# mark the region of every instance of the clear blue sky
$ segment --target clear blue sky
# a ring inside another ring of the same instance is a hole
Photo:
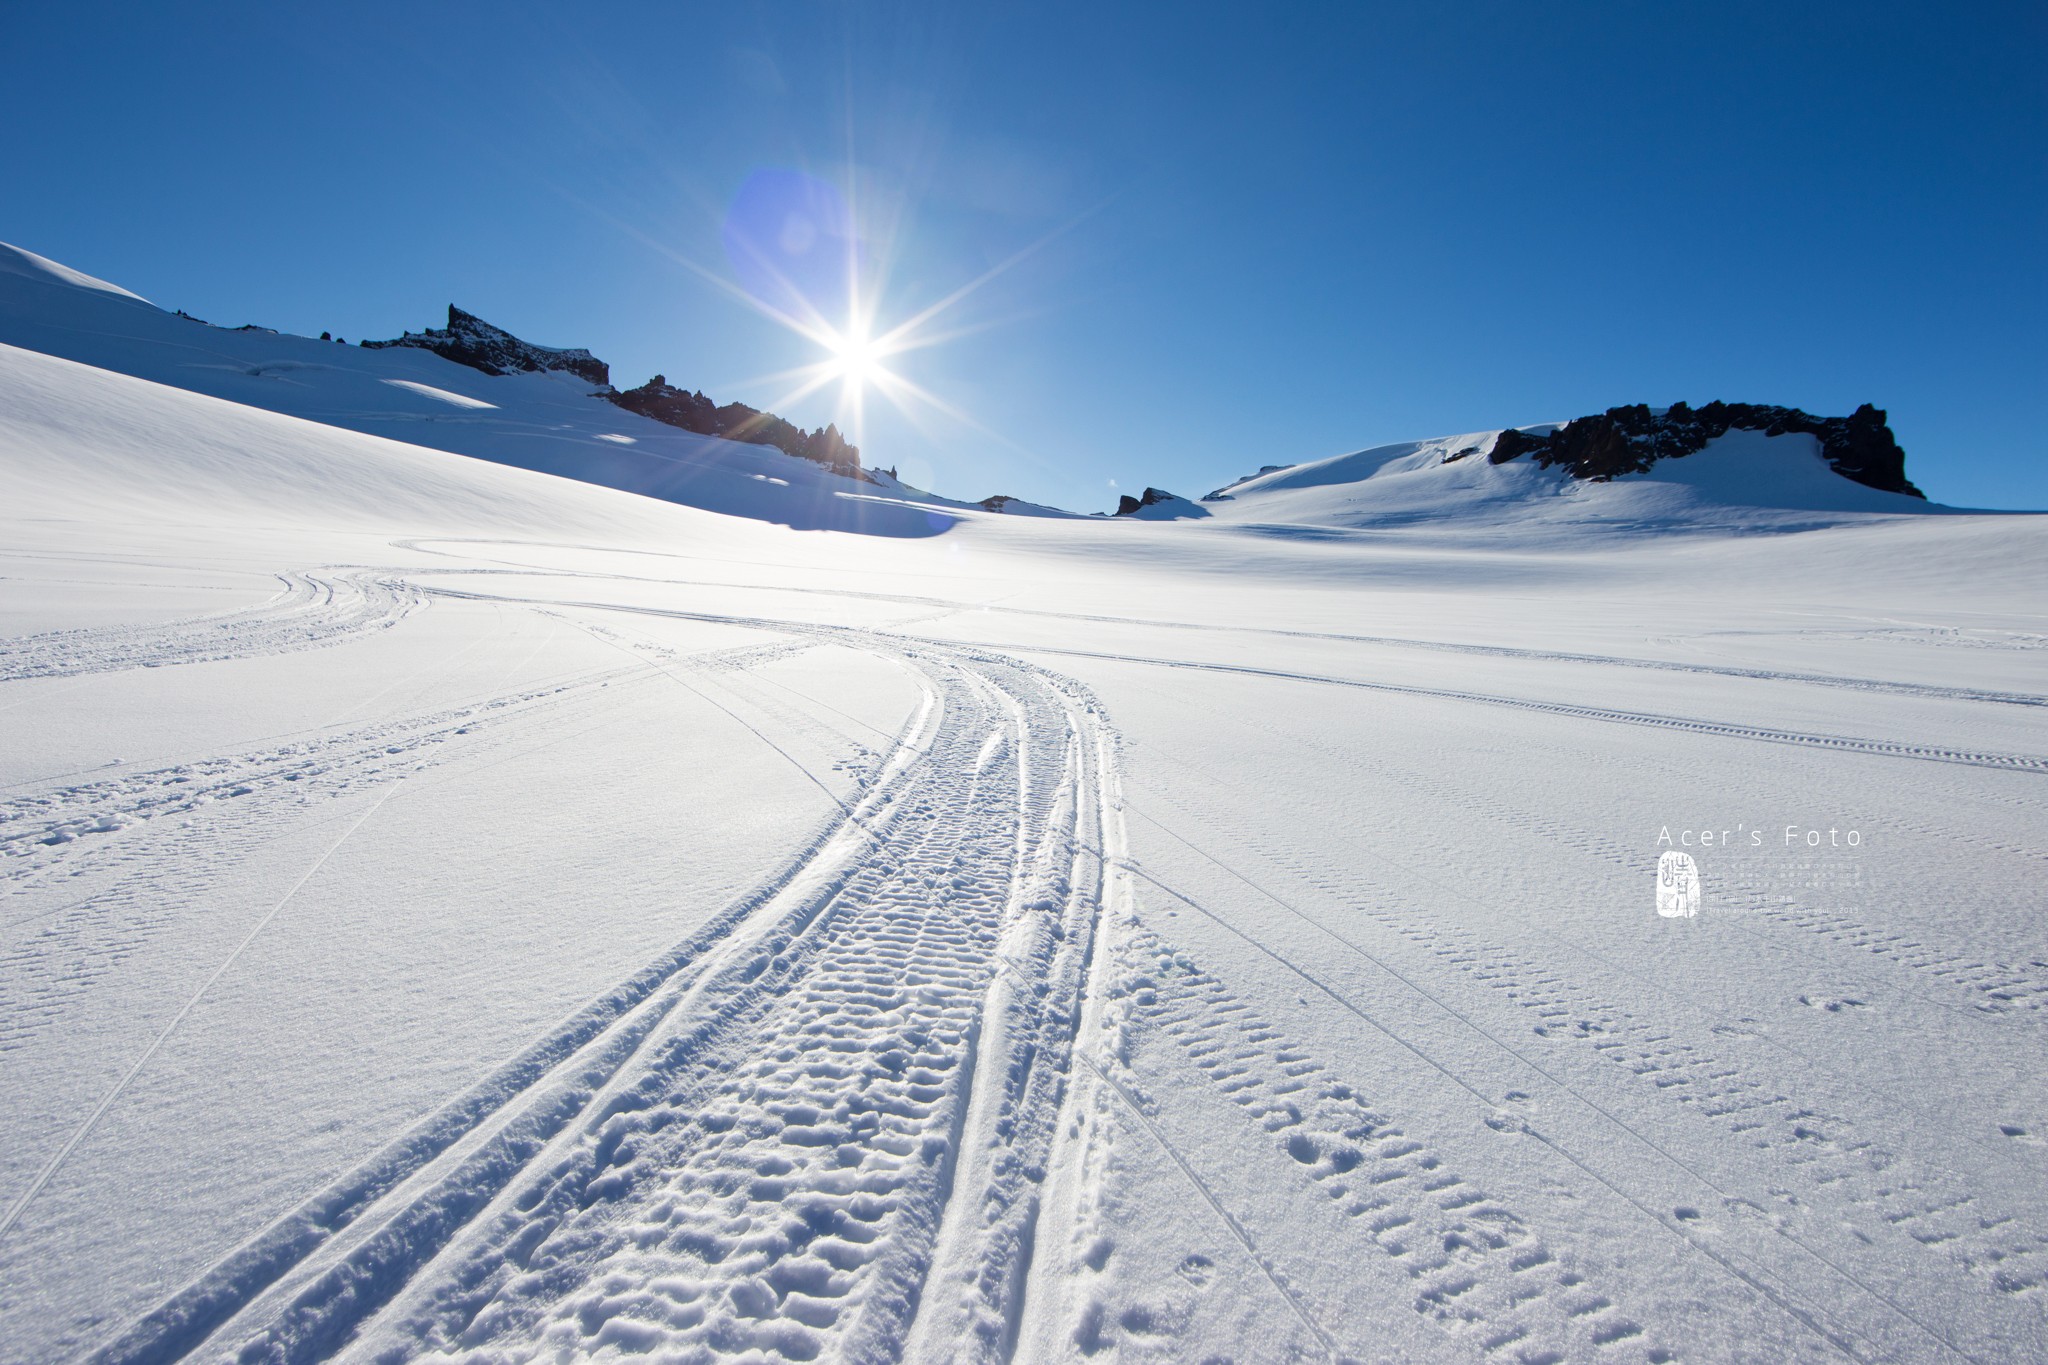
[[[816,350],[676,261],[737,279],[724,239],[751,176],[799,170],[852,194],[870,265],[891,262],[882,320],[917,311],[1036,242],[1043,245],[945,315],[967,334],[900,360],[901,371],[968,417],[871,411],[863,454],[956,497],[1008,492],[1091,511],[1148,482],[1194,496],[1252,469],[1401,439],[1568,417],[1624,402],[1762,400],[1839,414],[1866,400],[1888,409],[1922,487],[1958,505],[2048,508],[2048,7],[1863,4],[1151,6],[1049,3],[1006,7],[785,1],[718,6],[0,3],[0,236],[214,321],[378,338],[436,323],[451,300],[540,343],[589,346],[629,385],[652,375],[763,405],[787,388],[760,377],[817,359]],[[814,426],[833,415],[829,390],[784,413]]]

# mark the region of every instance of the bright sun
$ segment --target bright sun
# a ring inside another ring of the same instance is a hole
[[[872,301],[877,291],[854,280],[844,301],[843,322],[835,324],[810,300],[799,298],[791,309],[779,308],[741,287],[680,257],[673,258],[724,289],[766,317],[819,348],[825,355],[818,361],[760,377],[758,382],[793,381],[792,387],[768,405],[768,410],[783,410],[836,381],[840,393],[836,420],[856,445],[864,439],[865,414],[871,389],[916,423],[914,408],[938,411],[1000,441],[1001,437],[906,376],[894,365],[899,357],[982,329],[975,326],[936,332],[933,325],[983,286],[1032,254],[1065,228],[1060,228],[902,321],[878,330]],[[782,280],[785,293],[794,288]]]
[[[848,385],[858,389],[878,378],[882,370],[883,348],[862,332],[852,332],[832,337],[829,348],[833,353],[833,366],[838,376]]]

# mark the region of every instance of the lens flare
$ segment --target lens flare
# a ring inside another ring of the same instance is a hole
[[[1093,214],[1101,204],[1080,214],[886,330],[877,326],[877,300],[885,294],[892,243],[887,231],[872,239],[863,224],[849,166],[846,192],[803,172],[762,170],[750,178],[726,218],[722,238],[733,276],[712,271],[628,224],[618,224],[666,257],[823,352],[823,360],[747,380],[748,384],[787,383],[792,386],[765,406],[778,412],[837,382],[837,425],[858,445],[864,442],[867,392],[872,389],[929,436],[921,410],[942,414],[1038,462],[1038,456],[909,379],[889,362],[901,354],[938,346],[986,329],[993,324],[939,326],[969,298]]]

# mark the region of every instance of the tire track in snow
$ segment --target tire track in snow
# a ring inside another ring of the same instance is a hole
[[[1195,1167],[1192,1161],[1168,1138],[1148,1112],[1147,1102],[1133,1091],[1130,1085],[1110,1074],[1084,1053],[1079,1058],[1089,1071],[1121,1101],[1126,1112],[1143,1128],[1215,1215],[1300,1322],[1333,1361],[1341,1359],[1335,1339],[1319,1321],[1302,1296]],[[1085,1336],[1099,1339],[1100,1319],[1082,1329]]]
[[[1574,717],[1880,756],[1901,757],[2027,772],[2048,772],[2048,756],[2002,754],[1904,742],[1781,730],[1694,718],[1639,712],[1265,668],[1031,644],[1010,646],[1011,655],[1048,654],[1187,670],[1219,672],[1499,706]],[[793,623],[744,615],[579,600],[559,602],[561,606],[683,620],[855,636],[868,634],[855,628]],[[425,589],[431,595],[477,601],[529,601],[522,598],[436,587]],[[952,642],[921,636],[894,636],[910,644],[945,650],[959,647]]]
[[[1057,750],[1014,695],[996,694],[1011,713],[1021,809],[1045,814],[1017,824],[1010,898],[995,954],[997,973],[983,1001],[975,1073],[985,1078],[964,1105],[956,1173],[935,1249],[902,1354],[911,1360],[1006,1362],[1013,1359],[1023,1324],[1045,1197],[1072,1088],[1069,1059],[1087,1060],[1075,1047],[1085,1025],[1089,984],[1097,969],[1109,874],[1102,850],[1114,839],[1114,742],[1089,696],[1066,680],[1039,675],[1065,712],[1064,739]],[[979,769],[999,762],[998,730],[976,758]]]
[[[1585,719],[1863,755],[1930,761],[2029,773],[2048,773],[2048,756],[1990,752],[1907,742],[1784,730],[1703,719],[1400,684],[1241,665],[1202,662],[1038,645],[1017,646],[1017,653],[1058,655],[1196,671],[1209,671],[1478,704]]]
[[[194,889],[240,866],[250,849],[290,835],[327,802],[387,782],[396,774],[434,766],[454,748],[469,753],[572,705],[626,672],[614,670],[582,680],[505,695],[451,709],[238,754],[229,754],[52,790],[0,803],[0,892],[18,894],[54,877],[81,893],[56,907],[5,918],[0,933],[0,1051],[16,1050],[62,1022],[75,1001],[195,907]]]
[[[1354,1225],[1359,1243],[1393,1259],[1414,1288],[1410,1309],[1458,1336],[1469,1337],[1483,1356],[1506,1352],[1531,1365],[1574,1358],[1673,1360],[1673,1352],[1647,1339],[1644,1329],[1531,1229],[1526,1219],[1452,1169],[1444,1156],[1408,1134],[1383,1108],[1356,1092],[1213,977],[1149,932],[1140,931],[1125,947],[1125,979],[1116,987],[1138,1047],[1149,1037],[1163,1038],[1270,1139],[1272,1176],[1260,1182],[1279,1203],[1309,1192],[1333,1202]]]
[[[309,572],[279,573],[282,589],[267,602],[243,610],[156,624],[85,628],[0,640],[0,682],[72,676],[145,667],[160,667],[290,652],[334,644],[357,634],[389,628],[426,605],[427,595],[400,579],[359,571],[326,576]]]
[[[1722,869],[1722,874],[1738,880],[1736,892],[1748,899],[1750,917],[1795,928],[1855,947],[1916,974],[1909,986],[1856,972],[1873,991],[1903,994],[1930,1007],[1975,1018],[2027,1022],[2048,1013],[2048,960],[2007,961],[1994,954],[1949,952],[1856,922],[1836,907],[1823,912],[1784,907],[1753,884],[1739,882],[1736,870]],[[1620,869],[1635,870],[1639,853],[1592,829],[1562,819],[1539,805],[1515,805],[1502,801],[1490,788],[1459,786],[1431,769],[1392,765],[1372,755],[1340,750],[1260,722],[1249,714],[1205,708],[1227,721],[1374,773],[1402,789],[1425,793],[1442,803],[1449,814],[1474,808],[1517,836],[1529,832]],[[2003,856],[2044,864],[2048,854],[1965,831],[1956,831],[1903,821],[1901,827]],[[1932,979],[1939,991],[1956,993],[1951,1001],[1920,993],[1921,975]],[[1469,899],[1471,893],[1453,889],[1410,866],[1401,871]],[[1161,755],[1212,783],[1217,780],[1173,754]],[[1608,960],[1581,940],[1574,945],[1597,960]],[[1297,848],[1291,867],[1302,868],[1310,856]],[[1773,941],[1774,949],[1800,951],[1796,946]],[[1180,704],[1197,704],[1182,696]]]
[[[1254,843],[1266,857],[1329,897],[1534,1016],[1535,1036],[1589,1045],[1594,1054],[1649,1083],[1656,1099],[1688,1107],[1725,1129],[1736,1149],[1768,1154],[1771,1172],[1797,1174],[1815,1206],[1861,1212],[1863,1225],[1907,1233],[1916,1249],[1934,1252],[1997,1294],[1984,1307],[1993,1341],[1964,1345],[1868,1279],[1890,1266],[1857,1272],[1841,1261],[1855,1246],[1824,1251],[1809,1240],[1827,1229],[1801,1236],[1779,1226],[1779,1235],[1944,1348],[1966,1359],[1989,1359],[2043,1333],[2043,1322],[2020,1306],[2048,1283],[2048,1242],[2009,1210],[1989,1206],[1941,1170],[1921,1168],[1917,1174],[1841,1115],[1825,1113],[1756,1078],[1668,1017],[1643,1021],[1603,993],[1465,929],[1428,919],[1398,915],[1318,873],[1313,852],[1268,829]],[[1762,1215],[1773,1199],[1763,1187],[1743,1193],[1716,1182],[1530,1062],[1531,1067],[1705,1184],[1728,1207]],[[1456,810],[1478,809],[1509,829],[1528,824],[1529,816],[1478,793],[1461,791],[1440,794]],[[1257,892],[1369,960],[1351,941],[1249,881]],[[1214,913],[1162,884],[1162,889],[1214,919]],[[1477,904],[1477,897],[1429,878],[1439,888]],[[1590,958],[1605,963],[1602,954],[1574,942]]]
[[[1224,625],[1007,606],[999,602],[979,602],[838,588],[738,583],[537,567],[483,569],[444,569],[440,573],[528,575],[538,577],[609,579],[665,585],[826,596],[941,608],[941,615],[964,611],[987,611],[1016,616],[1117,626],[1197,632],[1212,635],[1252,635],[1538,662],[1554,662],[1651,671],[1663,671],[1829,687],[1940,700],[1958,700],[2009,705],[2048,706],[2048,695],[1852,677],[1830,674],[1626,656],[1594,654],[1403,637],[1252,626]],[[393,544],[428,554],[447,553],[424,548],[429,543],[460,543],[450,540],[408,540]],[[538,542],[491,541],[495,544],[542,544]],[[560,546],[555,548],[602,549],[598,547]],[[1860,639],[1864,632],[1846,632]]]
[[[343,831],[250,929],[182,1005],[52,1157],[0,1219],[0,1240],[4,1237],[32,1201],[183,1020],[248,947],[332,857],[397,791],[406,774],[400,773]]]
[[[730,940],[747,938],[747,919],[808,874],[851,823],[842,809],[761,886],[727,908],[696,934],[602,996],[220,1262],[94,1355],[98,1361],[160,1361],[180,1358],[362,1220],[375,1223],[378,1203],[395,1192],[416,1202],[461,1179],[444,1168],[465,1159],[473,1176],[479,1150],[530,1150],[567,1124],[633,1058],[688,987],[698,983],[707,954]],[[862,802],[863,810],[889,799],[916,757],[915,737],[932,710],[929,696],[924,712],[914,718],[880,783]],[[683,661],[683,665],[731,661],[741,664],[781,655],[781,647],[749,646]]]
[[[1726,1066],[1691,1045],[1674,1042],[1675,1029],[1666,1021],[1653,1026],[1632,1019],[1616,1005],[1595,1006],[1605,1024],[1578,1023],[1581,1038],[1616,1029],[1644,1034],[1644,1052],[1606,1054],[1610,1060],[1629,1062],[1632,1075],[1652,1077],[1662,1097],[1704,1106],[1700,1111],[1713,1118],[1735,1115],[1730,1135],[1747,1143],[1744,1133],[1762,1133],[1750,1144],[1760,1151],[1775,1152],[1788,1140],[1827,1142],[1819,1127],[1846,1129],[1848,1120],[1820,1114],[1742,1077],[1741,1069]],[[1528,1072],[1542,1077],[1541,1087],[1555,1097],[1584,1108],[1673,1167],[1725,1209],[1763,1216],[1769,1199],[1762,1190],[1752,1200],[1706,1172],[1637,1125],[1633,1125],[1419,985],[1313,917],[1306,916],[1255,883],[1248,883],[1260,894],[1450,1014]],[[1525,958],[1491,945],[1468,932],[1415,926],[1349,897],[1338,896],[1353,908],[1424,947],[1548,1022],[1570,1014],[1566,997],[1579,988]],[[1827,1275],[1854,1290],[1949,1353],[1965,1361],[1997,1358],[1975,1353],[1938,1325],[1840,1260],[1840,1251],[1827,1251],[1781,1223],[1773,1222],[1768,1229]],[[1980,1225],[1985,1232],[2005,1227],[2003,1250],[1995,1243],[1989,1254],[1993,1265],[2010,1261],[1999,1287],[2013,1293],[2030,1283],[2016,1278],[2030,1251],[2012,1241],[2014,1218],[1987,1216]],[[1925,1216],[1927,1211],[1912,1201],[1924,1191],[1913,1181],[1896,1175],[1879,1194],[1889,1205],[1878,1210],[1884,1223],[1896,1224]],[[1669,1230],[1677,1231],[1698,1251],[1706,1248],[1643,1202],[1591,1168],[1558,1141],[1520,1127]],[[1723,1266],[1849,1353],[1844,1339],[1822,1326],[1818,1314],[1809,1318],[1766,1284],[1784,1279],[1782,1266],[1769,1273],[1759,1266],[1755,1276]],[[1208,907],[1146,873],[1138,873],[1166,893],[1269,954],[1273,951]],[[1866,1142],[1843,1143],[1845,1150],[1874,1158],[1872,1174],[1885,1170],[1892,1159]],[[1842,1172],[1808,1171],[1816,1197],[1826,1197],[1829,1186],[1844,1180]],[[1810,1147],[1781,1152],[1782,1168],[1795,1170],[1815,1160]],[[1793,1297],[1804,1297],[1817,1310],[1832,1302],[1833,1294],[1799,1294],[1785,1286]],[[1932,1211],[1954,1212],[1973,1202],[1966,1195]],[[1680,1221],[1698,1220],[1698,1210],[1681,1206],[1673,1216]],[[1922,1243],[1950,1240],[1957,1232],[1940,1237],[1914,1235]],[[1673,1072],[1695,1066],[1706,1068],[1698,1077]],[[1790,1139],[1770,1128],[1775,1121],[1785,1123]],[[1537,1024],[1536,1036],[1553,1036],[1550,1025]],[[2006,1347],[2027,1333],[2019,1324],[2016,1337],[2002,1339]],[[1678,1090],[1697,1079],[1704,1083],[1701,1090]],[[1508,1091],[1507,1100],[1528,1099],[1522,1091]],[[1621,1042],[1595,1043],[1596,1048],[1622,1048]],[[1445,938],[1457,940],[1463,947],[1444,947]],[[1368,1017],[1374,1027],[1386,1032],[1386,1026]],[[2008,1319],[2004,1330],[2016,1330]]]
[[[671,1072],[638,1087],[647,1105],[617,1105],[585,1157],[550,1182],[537,1207],[564,1220],[529,1263],[525,1288],[490,1250],[470,1261],[487,1272],[467,1293],[428,1338],[450,1350],[496,1341],[547,1341],[577,1350],[658,1342],[668,1350],[696,1343],[805,1359],[825,1349],[852,1359],[893,1357],[920,1301],[948,1198],[971,1197],[955,1185],[975,1088],[997,1079],[975,1071],[989,1057],[978,1036],[1014,874],[1012,821],[1033,816],[1031,801],[979,762],[988,729],[1003,715],[972,685],[947,692],[947,723],[933,739],[916,803],[901,810],[873,855],[779,955],[759,988],[729,992],[722,1018],[692,1027],[669,1050]],[[531,1225],[531,1210],[511,1222],[521,1232]],[[603,1289],[576,1303],[590,1283]]]
[[[558,684],[525,689],[466,705],[337,732],[318,734],[276,747],[219,755],[157,769],[130,771],[97,781],[57,785],[0,802],[0,878],[10,879],[42,866],[48,857],[79,852],[80,841],[155,820],[185,815],[220,801],[288,789],[293,784],[324,778],[344,770],[439,744],[505,713],[585,691],[627,675],[628,670],[608,669]]]
[[[1086,695],[1013,661],[877,642],[931,677],[939,700],[878,782],[774,883],[505,1072],[203,1277],[101,1354],[104,1360],[170,1359],[211,1336],[268,1359],[316,1359],[357,1338],[397,1352],[543,1340],[572,1349],[741,1341],[797,1359],[828,1347],[859,1359],[897,1354],[919,1311],[947,1311],[992,1360],[1012,1337],[1096,914],[1085,829],[1099,754],[1082,742],[1095,721]],[[993,1216],[948,1224],[948,1208],[973,1206]],[[995,982],[1022,971],[1020,988],[997,1000]],[[990,755],[991,730],[1009,737]]]
[[[2005,753],[1788,730],[1687,717],[1400,684],[1252,666],[1184,660],[1034,644],[1011,646],[1011,654],[1024,656],[1045,654],[1187,670],[1225,673],[1493,706],[1577,718],[1878,757],[1900,758],[2048,775],[2048,756]],[[827,633],[864,634],[850,628],[794,624],[751,616],[584,601],[564,601],[559,606],[776,629],[804,629]],[[527,601],[519,598],[442,588],[427,588],[430,595],[481,601]],[[949,641],[905,635],[897,637],[912,644],[939,649],[955,648]]]

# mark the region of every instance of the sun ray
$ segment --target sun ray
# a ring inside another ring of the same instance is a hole
[[[941,332],[924,333],[912,338],[900,339],[891,343],[885,354],[891,356],[911,353],[1016,324],[1029,319],[1048,315],[1053,310],[1046,308],[1035,308],[1015,312],[1003,316],[960,325]]]
[[[920,327],[961,302],[986,285],[1023,262],[1103,209],[1111,200],[1105,199],[1055,228],[889,331],[880,340],[883,345],[893,347],[899,340],[912,334]]]
[[[896,372],[886,371],[877,384],[908,417],[911,413],[911,408],[888,390],[891,385],[899,387],[917,401],[963,424],[1047,469],[1054,467],[1044,457],[979,421],[964,411],[950,404]]]
[[[807,322],[763,300],[729,279],[683,254],[641,229],[594,204],[564,187],[550,186],[561,196],[764,317],[817,344],[829,347],[836,332],[820,313],[805,304],[816,322]],[[763,265],[774,274],[777,283],[788,289],[792,296],[801,299],[801,294],[767,261]],[[749,256],[759,260],[759,253],[749,248]]]
[[[725,381],[726,387],[749,389],[814,375],[823,367],[828,366],[830,362],[811,362],[805,364],[771,372]]]
[[[776,415],[775,410],[795,403],[824,387],[840,376],[829,366],[821,366],[817,375],[805,383],[773,400],[761,411],[761,421]]]

